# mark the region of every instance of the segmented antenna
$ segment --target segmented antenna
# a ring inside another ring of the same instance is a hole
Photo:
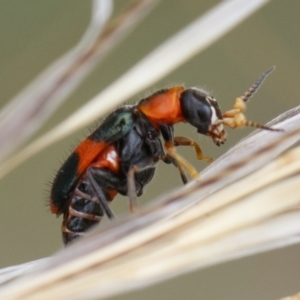
[[[265,79],[275,68],[275,66],[273,66],[260,76],[258,80],[251,86],[249,90],[245,92],[243,96],[239,97],[245,102],[247,102],[258,89],[261,85]]]
[[[250,127],[262,129],[272,131],[278,132],[282,132],[285,130],[270,127],[262,125],[258,123],[251,121],[246,120],[245,125],[245,126]]]

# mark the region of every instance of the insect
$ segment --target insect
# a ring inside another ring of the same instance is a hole
[[[269,68],[251,87],[243,96],[236,98],[232,109],[222,113],[215,98],[203,90],[196,88],[185,88],[181,85],[159,91],[133,105],[126,105],[112,112],[96,130],[80,143],[58,171],[52,185],[50,205],[51,212],[58,215],[63,214],[62,233],[64,243],[67,245],[91,227],[99,222],[105,214],[111,219],[115,218],[109,206],[109,204],[117,194],[129,196],[130,204],[130,211],[136,211],[136,197],[141,196],[144,188],[153,178],[157,162],[161,160],[178,168],[181,177],[184,184],[188,182],[186,172],[193,178],[198,178],[198,173],[189,163],[176,152],[175,147],[184,145],[194,147],[198,159],[208,162],[213,160],[203,154],[200,146],[193,140],[186,137],[174,137],[174,123],[186,122],[196,128],[198,133],[209,136],[218,147],[227,140],[224,125],[233,128],[249,126],[274,131],[279,129],[273,129],[247,120],[244,114],[246,103],[259,87],[267,76],[275,68]]]

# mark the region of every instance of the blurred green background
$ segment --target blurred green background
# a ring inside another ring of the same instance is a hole
[[[241,95],[269,66],[276,65],[276,69],[250,103],[247,112],[248,119],[265,123],[282,112],[298,105],[300,58],[300,0],[273,0],[268,4],[216,43],[143,93],[131,99],[135,101],[152,91],[172,84],[183,83],[187,86],[199,86],[213,93],[223,109],[231,108],[234,97]],[[91,1],[53,0],[49,1],[29,0],[1,0],[0,8],[0,105],[4,105],[54,60],[71,48],[80,38],[88,25],[91,7]],[[60,231],[61,220],[50,214],[47,206],[49,185],[56,171],[75,145],[90,131],[86,128],[49,148],[28,161],[1,181],[0,238],[1,242],[0,267],[17,264],[50,255],[62,247]],[[116,299],[274,299],[297,292],[300,288],[299,282],[300,274],[300,246],[296,245],[202,270]],[[109,54],[105,62],[98,66],[38,134],[45,132],[87,101],[112,82],[163,41],[220,1],[200,1],[194,0],[180,1],[164,0],[155,9],[122,44]],[[161,193],[181,184],[178,174],[171,167],[160,164],[155,179],[147,188],[140,202],[148,201]],[[216,158],[252,130],[230,131],[227,144],[219,148],[205,137],[199,138],[190,126],[178,126],[177,133],[187,135],[199,140],[206,154]],[[113,202],[113,211],[118,212],[127,211],[127,198],[119,197]],[[205,165],[194,160],[192,149],[182,153],[200,171]]]

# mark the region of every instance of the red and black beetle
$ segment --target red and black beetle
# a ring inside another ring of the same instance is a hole
[[[140,101],[135,105],[126,105],[112,112],[97,129],[81,142],[61,167],[52,184],[50,205],[52,213],[64,216],[62,227],[63,241],[67,244],[100,221],[104,213],[110,218],[114,217],[108,205],[117,194],[128,195],[130,199],[130,210],[134,211],[136,207],[136,196],[142,195],[144,186],[150,182],[153,178],[157,162],[162,159],[165,163],[173,163],[179,170],[183,183],[188,182],[184,169],[195,179],[198,175],[194,168],[175,152],[175,146],[186,145],[195,147],[198,159],[209,162],[213,159],[203,156],[200,146],[194,141],[185,137],[174,137],[174,123],[187,122],[197,129],[198,133],[211,137],[214,143],[218,146],[226,141],[226,134],[222,125],[232,128],[250,126],[270,130],[276,130],[246,120],[244,115],[245,103],[259,87],[265,78],[274,69],[271,68],[261,76],[249,90],[241,97],[236,98],[233,109],[222,114],[217,102],[211,95],[201,89],[178,86],[161,90]],[[161,134],[164,141],[164,147],[160,138]]]

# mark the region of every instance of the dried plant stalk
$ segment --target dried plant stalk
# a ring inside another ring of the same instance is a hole
[[[148,285],[188,272],[196,268],[202,268],[221,262],[299,242],[300,224],[299,197],[300,175],[300,147],[291,150],[268,164],[265,164],[300,138],[299,123],[300,119],[297,108],[283,115],[277,125],[286,131],[282,133],[257,133],[244,140],[226,155],[229,165],[220,167],[216,175],[213,171],[220,163],[216,163],[202,181],[194,183],[156,201],[133,216],[126,216],[105,228],[97,228],[73,245],[54,256],[31,267],[30,275],[7,285],[0,294],[7,299],[52,299],[59,298],[74,299],[103,298]],[[256,150],[250,148],[241,160],[236,160],[236,154],[245,150],[244,146],[254,139]]]
[[[67,98],[83,80],[116,44],[122,41],[153,6],[155,0],[143,0],[137,1],[130,7],[116,18],[111,24],[104,29],[103,28],[106,23],[111,16],[112,4],[111,0],[94,0],[92,15],[90,24],[79,44],[53,63],[3,109],[0,115],[0,139],[2,142],[0,145],[0,163],[9,157],[12,153],[18,147],[31,135],[39,129],[42,125],[51,115]]]
[[[281,300],[299,300],[300,298],[300,293],[298,293],[292,296],[290,296],[280,299]]]

